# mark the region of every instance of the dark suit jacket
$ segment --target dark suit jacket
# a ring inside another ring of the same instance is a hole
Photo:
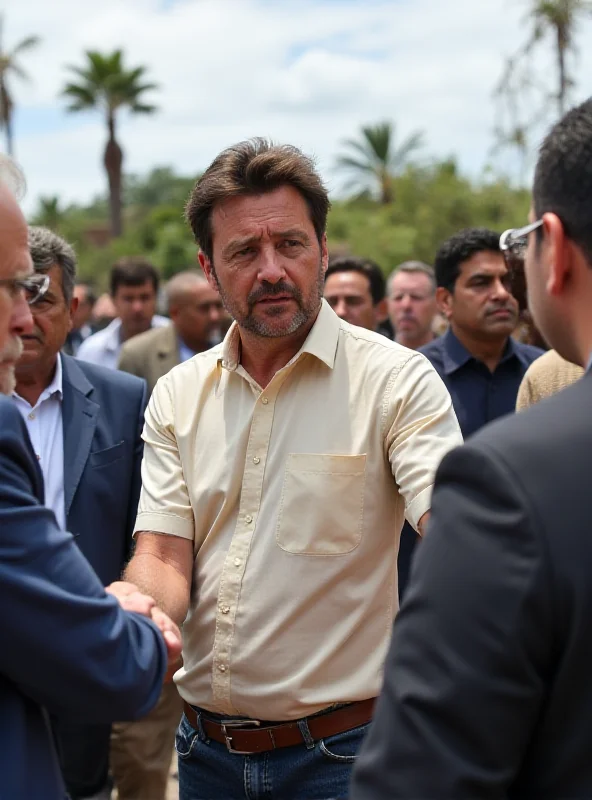
[[[580,382],[523,413],[488,426],[463,447],[446,456],[438,472],[427,534],[416,553],[406,597],[396,623],[387,661],[383,693],[353,780],[353,799],[384,798],[592,798],[592,540],[590,486],[592,470],[592,374]]]
[[[76,546],[70,534],[59,530],[53,513],[42,505],[43,482],[22,418],[10,399],[0,396],[0,674],[0,799],[27,798],[49,800],[63,797],[64,790],[46,711],[75,719],[78,715],[101,724],[124,718],[136,718],[148,712],[158,699],[166,666],[166,646],[156,628],[147,619],[123,612],[115,599],[105,594],[101,583]]]
[[[141,436],[147,399],[145,382],[131,376],[62,354],[63,382],[64,478],[67,529],[75,536],[77,544],[105,585],[119,578],[132,546],[132,536],[141,485],[140,471],[143,447]]]
[[[118,368],[145,380],[148,385],[148,393],[151,394],[157,381],[180,363],[179,343],[174,324],[163,327],[153,328],[128,340],[123,344],[119,358]]]
[[[132,536],[141,484],[140,470],[143,447],[141,437],[146,399],[145,381],[62,354],[63,384],[64,481],[67,529],[74,535],[76,543],[105,586],[119,579],[132,546]],[[73,799],[93,795],[102,789],[108,779],[110,726],[85,724],[64,719],[53,719],[64,777]]]

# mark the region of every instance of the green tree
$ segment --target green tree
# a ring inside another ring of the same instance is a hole
[[[393,202],[394,197],[394,178],[401,173],[410,162],[410,158],[423,144],[423,134],[419,132],[412,133],[397,147],[395,143],[395,126],[388,122],[383,122],[375,125],[362,127],[360,139],[345,139],[343,145],[348,151],[338,156],[336,167],[350,176],[346,188],[356,188],[364,193],[376,193],[382,205]]]
[[[48,197],[40,197],[37,211],[33,219],[33,224],[43,226],[55,231],[58,231],[65,215],[65,211],[61,207],[60,201],[58,196],[50,196]]]
[[[122,175],[123,153],[116,137],[116,125],[117,113],[125,107],[133,113],[146,114],[156,111],[156,107],[145,102],[143,98],[145,93],[156,89],[156,84],[144,82],[145,66],[127,70],[123,63],[122,50],[117,50],[109,54],[102,54],[96,51],[86,51],[86,64],[82,67],[68,67],[78,78],[77,82],[68,83],[62,93],[70,102],[67,110],[75,112],[90,109],[98,109],[104,114],[108,130],[108,138],[104,154],[104,164],[108,178],[111,231],[114,238],[122,234]]]
[[[38,44],[40,40],[38,36],[29,36],[22,40],[10,50],[6,51],[3,44],[3,18],[0,14],[0,127],[5,131],[7,151],[9,155],[14,155],[13,126],[14,100],[8,85],[11,74],[25,80],[29,77],[18,62],[18,57]]]

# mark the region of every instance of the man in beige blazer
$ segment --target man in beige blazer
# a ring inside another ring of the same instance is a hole
[[[147,380],[149,394],[158,380],[175,366],[196,354],[209,348],[221,338],[221,330],[227,318],[218,293],[210,287],[202,273],[196,270],[189,270],[177,274],[167,283],[166,292],[171,325],[161,328],[155,328],[132,338],[123,345],[118,365],[120,369]]]

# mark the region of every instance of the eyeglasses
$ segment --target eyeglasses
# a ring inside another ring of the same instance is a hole
[[[0,279],[0,287],[5,287],[12,299],[16,300],[21,292],[24,292],[25,298],[30,306],[35,303],[47,292],[50,283],[50,279],[48,275],[37,274],[21,279]]]
[[[521,228],[515,229],[509,229],[503,232],[500,237],[499,245],[505,260],[508,270],[511,271],[517,268],[522,269],[526,250],[528,243],[528,235],[543,225],[543,220],[540,219]]]
[[[521,228],[505,230],[500,237],[499,245],[510,277],[512,294],[518,302],[520,311],[524,311],[527,307],[527,291],[524,267],[524,260],[528,242],[528,237],[530,233],[542,226],[544,220],[540,219]]]

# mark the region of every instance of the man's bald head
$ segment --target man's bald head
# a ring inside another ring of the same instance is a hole
[[[199,352],[209,348],[219,337],[219,332],[224,312],[222,302],[218,292],[209,285],[202,272],[197,270],[187,270],[176,275],[169,281],[166,287],[169,314],[179,337],[187,347],[195,352]]]
[[[14,283],[15,279],[24,278],[33,273],[32,265],[28,244],[26,221],[18,205],[16,197],[21,196],[24,191],[24,178],[14,163],[5,156],[0,156],[0,393],[10,394],[14,387],[14,366],[21,352],[21,343],[20,336],[31,331],[33,326],[32,316],[23,291]]]

